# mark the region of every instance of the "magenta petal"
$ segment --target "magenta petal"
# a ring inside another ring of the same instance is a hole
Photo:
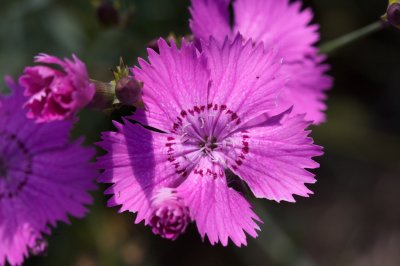
[[[282,71],[281,66],[281,59],[276,56],[276,52],[272,49],[264,49],[262,44],[254,46],[251,40],[244,43],[242,36],[238,35],[232,43],[227,40],[220,46],[216,40],[211,39],[209,43],[203,45],[204,53],[208,60],[208,65],[211,72],[212,85],[210,90],[209,101],[220,104],[224,104],[239,116],[242,123],[247,121],[261,114],[276,108],[278,93],[284,88],[287,78]]]
[[[233,29],[219,31],[220,25],[229,25],[229,17],[223,14],[229,9],[226,1],[218,1],[211,3],[207,0],[192,0],[192,18],[190,25],[195,37],[207,42],[212,35],[221,45],[226,37],[232,38],[239,32],[245,40],[253,40],[256,44],[262,43],[269,48],[274,47],[277,51],[277,56],[283,59],[284,70],[289,80],[285,87],[277,99],[276,105],[278,109],[273,114],[277,114],[294,105],[293,114],[306,114],[306,118],[314,122],[314,124],[319,124],[325,121],[326,91],[332,87],[332,78],[326,75],[328,67],[323,64],[324,58],[318,55],[319,51],[315,44],[320,38],[318,31],[318,25],[312,24],[313,12],[310,8],[303,9],[301,1],[277,0],[239,0],[233,1],[234,10],[233,14],[234,22]]]
[[[146,225],[149,221],[151,210],[151,200],[158,188],[173,182],[178,178],[175,172],[175,168],[171,167],[167,159],[165,142],[167,138],[166,134],[161,134],[150,131],[137,124],[133,124],[127,120],[124,124],[119,124],[115,122],[119,132],[106,132],[102,134],[102,141],[97,144],[109,153],[98,158],[97,166],[105,170],[99,178],[99,182],[114,184],[104,193],[113,195],[109,201],[108,206],[115,206],[122,205],[119,212],[129,211],[137,214],[136,223],[145,220]]]
[[[225,39],[225,37],[230,35],[231,31],[229,23],[229,16],[228,7],[230,3],[230,0],[191,0],[191,6],[190,11],[192,18],[190,21],[190,26],[196,38],[207,39],[211,36],[213,36],[221,42]]]
[[[22,76],[19,81],[21,86],[26,88],[25,95],[28,96],[33,96],[39,93],[44,92],[44,89],[50,85],[54,78],[59,76],[62,74],[58,71],[50,68],[46,66],[36,66],[34,67],[26,67],[24,71],[25,75]]]
[[[251,38],[256,41],[262,41],[267,46],[277,47],[279,54],[284,60],[284,67],[286,72],[289,77],[289,81],[285,89],[279,96],[278,108],[273,114],[277,114],[294,105],[293,114],[306,114],[306,119],[318,124],[325,121],[325,115],[326,105],[324,102],[326,99],[326,90],[332,86],[332,79],[325,74],[327,66],[323,65],[323,57],[318,55],[318,50],[314,45],[320,38],[318,31],[318,25],[312,24],[313,12],[310,8],[302,9],[302,1],[297,1],[292,3],[288,0],[238,0],[234,2],[235,26],[234,32],[240,32],[246,38]]]
[[[268,46],[279,47],[282,56],[288,61],[303,59],[304,54],[311,52],[316,49],[312,46],[319,40],[318,27],[315,25],[310,25],[313,17],[313,12],[309,9],[302,10],[301,2],[290,3],[289,0],[236,0],[234,3],[235,25],[234,32],[239,32],[247,38],[251,38],[256,41],[262,41]]]
[[[209,87],[209,79],[204,58],[199,58],[199,54],[194,45],[183,40],[181,49],[179,50],[174,43],[169,46],[164,40],[160,39],[158,43],[160,54],[155,53],[153,50],[148,50],[150,64],[143,60],[139,60],[140,68],[135,68],[134,73],[136,78],[144,83],[143,94],[143,100],[146,106],[146,114],[147,124],[165,131],[172,131],[175,119],[180,115],[181,111],[189,108],[193,108],[193,103],[205,106],[207,91]]]
[[[66,65],[65,62],[58,58],[59,57],[49,55],[44,53],[40,53],[39,55],[35,56],[35,62],[38,63],[50,64],[54,64],[58,65],[63,68],[67,66]]]
[[[256,214],[252,210],[250,205],[242,195],[233,189],[228,187],[223,168],[204,159],[194,171],[190,174],[188,178],[177,190],[180,197],[184,200],[186,205],[189,207],[192,219],[196,222],[198,230],[203,238],[207,236],[211,244],[215,244],[219,242],[224,246],[228,246],[229,237],[236,246],[247,245],[246,233],[253,237],[257,237],[257,230],[260,230],[255,221],[260,221]]]
[[[283,201],[295,202],[293,195],[298,195],[306,197],[313,193],[304,185],[307,183],[315,183],[314,175],[306,170],[319,167],[319,164],[312,160],[313,157],[322,155],[322,148],[313,144],[312,139],[308,137],[309,131],[304,130],[311,124],[303,120],[304,116],[296,116],[290,117],[290,112],[288,111],[277,116],[270,118],[265,122],[251,128],[247,128],[234,134],[232,138],[236,148],[232,151],[227,151],[225,155],[228,162],[228,167],[243,179],[249,186],[256,197],[279,201]]]
[[[327,65],[320,64],[321,57],[315,56],[312,58],[293,63],[285,63],[284,67],[290,77],[286,87],[279,96],[278,107],[273,113],[278,114],[293,106],[293,114],[306,114],[305,119],[313,122],[313,124],[320,124],[326,120],[325,111],[327,108],[325,101],[327,97],[327,90],[331,88],[333,83],[333,79],[325,73],[327,69]]]

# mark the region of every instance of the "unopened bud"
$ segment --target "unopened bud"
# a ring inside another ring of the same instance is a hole
[[[392,3],[394,4],[390,4],[387,10],[387,14],[386,14],[388,22],[392,25],[396,27],[399,27],[400,25],[400,3]]]
[[[117,98],[120,102],[121,104],[126,105],[140,105],[141,99],[142,84],[133,77],[131,76],[127,76],[129,77],[124,77],[119,80],[116,85],[115,93]]]
[[[120,57],[120,61],[119,66],[118,66],[113,70],[112,70],[114,77],[115,82],[118,83],[119,80],[125,77],[129,77],[130,73],[129,67],[125,64],[122,57]]]
[[[120,20],[119,15],[119,13],[111,1],[106,0],[101,3],[97,8],[97,12],[98,20],[105,26],[114,26],[118,25]]]
[[[188,208],[184,204],[182,200],[178,197],[173,189],[167,188],[161,188],[156,194],[152,200],[153,211],[150,218],[150,225],[152,228],[153,233],[167,239],[174,240],[178,238],[178,236],[184,233],[190,221],[190,214]]]

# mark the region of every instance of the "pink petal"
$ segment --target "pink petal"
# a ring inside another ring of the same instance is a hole
[[[278,108],[273,114],[278,114],[294,105],[293,114],[306,114],[306,119],[310,120],[317,124],[325,121],[325,115],[326,105],[324,101],[326,98],[326,90],[332,86],[332,79],[325,74],[327,67],[321,64],[323,60],[317,54],[318,52],[314,45],[320,38],[318,31],[318,25],[311,24],[313,16],[313,12],[309,8],[302,10],[302,5],[300,1],[291,3],[287,0],[238,0],[234,2],[235,24],[234,32],[240,32],[246,38],[251,38],[256,41],[262,41],[267,46],[277,47],[279,50],[279,55],[284,58],[285,71],[291,77],[285,89],[279,97]]]
[[[24,145],[35,154],[43,151],[65,147],[68,142],[70,131],[72,127],[71,121],[60,121],[55,123],[39,125],[35,125],[33,121],[25,119],[21,119],[21,117],[25,117],[26,111],[22,107],[27,98],[23,94],[23,88],[9,80],[6,84],[13,89],[13,94],[10,96],[0,96],[0,102],[4,100],[5,104],[1,105],[0,114],[2,119],[0,119],[0,128],[7,128],[7,132],[15,132],[16,138],[25,140]]]
[[[154,193],[160,187],[167,186],[180,177],[176,174],[175,169],[167,160],[167,148],[165,144],[169,135],[152,132],[137,124],[133,124],[126,120],[124,125],[116,123],[115,124],[119,132],[106,132],[102,134],[102,141],[97,145],[109,152],[106,155],[98,158],[98,167],[106,170],[99,178],[99,182],[110,183],[114,183],[105,193],[113,195],[108,204],[110,206],[122,205],[120,211],[129,211],[137,214],[136,223],[141,222],[144,218],[146,225],[149,221],[151,212],[150,203]]]
[[[26,88],[25,95],[28,96],[33,96],[38,93],[43,93],[44,89],[48,88],[51,83],[55,77],[62,75],[60,71],[50,68],[46,66],[35,66],[33,67],[26,67],[24,71],[24,75],[20,76],[19,82],[21,86]]]
[[[73,60],[65,58],[65,66],[66,64],[65,70],[69,75],[71,83],[73,84],[75,88],[81,88],[76,90],[72,95],[74,105],[73,108],[78,109],[82,108],[90,102],[94,96],[95,92],[95,85],[88,80],[90,80],[87,69],[86,65],[74,54],[72,56]]]
[[[310,8],[302,9],[301,1],[290,2],[289,0],[237,0],[233,2],[234,10],[234,26],[232,30],[219,31],[219,25],[229,25],[229,16],[224,15],[228,9],[228,3],[222,0],[211,3],[207,0],[192,0],[192,15],[191,28],[195,36],[207,42],[210,36],[222,43],[226,36],[231,38],[239,33],[247,40],[251,39],[257,43],[263,43],[267,48],[276,47],[279,57],[284,59],[283,61],[285,72],[290,79],[285,89],[279,96],[277,103],[278,108],[273,114],[278,114],[294,105],[293,114],[307,114],[306,118],[317,124],[324,122],[326,106],[324,102],[326,98],[326,90],[332,87],[332,78],[326,75],[327,66],[323,64],[324,58],[318,55],[319,52],[315,45],[320,38],[318,31],[319,25],[312,24],[313,14]]]
[[[180,114],[182,110],[192,109],[194,104],[205,106],[207,99],[206,95],[209,87],[209,77],[204,58],[199,58],[199,54],[194,45],[183,40],[180,51],[173,42],[169,47],[165,40],[160,39],[158,43],[160,54],[155,53],[153,50],[148,50],[150,64],[141,59],[139,61],[141,68],[135,68],[134,73],[136,78],[144,83],[143,92],[143,100],[146,106],[146,114],[139,117],[134,115],[134,119],[140,120],[143,123],[160,129],[166,131],[172,130],[174,122]]]
[[[328,68],[327,65],[320,64],[321,58],[315,55],[314,58],[306,59],[302,61],[291,63],[285,63],[284,67],[290,76],[290,79],[286,87],[279,96],[278,107],[274,112],[274,114],[278,114],[293,106],[293,114],[306,114],[305,119],[311,121],[315,124],[320,124],[326,120],[326,117],[324,112],[327,108],[325,101],[327,97],[326,91],[332,87],[333,79],[325,73]]]
[[[1,208],[0,209],[0,265],[9,265],[5,263],[7,262],[11,265],[22,265],[23,261],[29,254],[29,246],[32,237],[37,229],[36,225],[31,225],[25,221],[24,217],[25,213],[19,213],[16,211],[21,211],[18,204],[13,201]],[[9,215],[13,215],[11,220]]]
[[[38,54],[40,55],[35,56],[35,61],[36,63],[51,64],[56,64],[62,67],[62,68],[66,67],[66,66],[65,62],[58,58],[58,57],[50,55],[44,53]]]
[[[236,0],[234,3],[235,25],[234,32],[240,32],[246,38],[251,38],[255,41],[262,41],[268,46],[278,47],[287,61],[302,59],[305,53],[314,51],[313,45],[319,40],[318,26],[314,25],[309,25],[313,17],[313,12],[309,9],[301,10],[301,1],[290,4],[288,0]]]
[[[314,175],[306,170],[319,167],[319,164],[312,160],[313,157],[322,155],[322,148],[313,144],[312,139],[308,137],[309,131],[304,130],[310,125],[310,122],[305,122],[302,116],[289,116],[290,110],[286,112],[271,118],[257,126],[244,129],[240,132],[235,133],[232,137],[235,148],[236,147],[234,151],[227,151],[225,154],[228,166],[248,184],[256,197],[279,201],[283,201],[295,202],[293,195],[298,195],[306,197],[312,193],[305,185],[305,183],[315,183]]]
[[[228,187],[223,168],[216,164],[211,163],[208,159],[203,159],[197,168],[190,174],[188,178],[177,190],[180,197],[184,200],[190,211],[192,219],[196,222],[199,231],[203,239],[206,235],[212,245],[221,242],[223,246],[227,246],[229,237],[235,245],[239,246],[247,244],[245,232],[255,238],[257,234],[256,230],[260,230],[255,221],[260,221],[256,214],[252,210],[250,205],[242,195],[233,189]]]
[[[282,90],[286,82],[286,78],[283,74],[281,68],[281,62],[280,58],[276,57],[276,52],[272,49],[264,49],[262,44],[254,46],[251,40],[244,43],[242,38],[239,34],[232,43],[226,40],[221,46],[216,40],[211,39],[209,43],[203,45],[204,53],[208,60],[208,65],[211,72],[211,76],[212,84],[210,90],[209,101],[213,103],[224,104],[231,110],[238,115],[243,123],[267,111],[275,108],[277,103],[277,96],[280,90]]]
[[[222,43],[225,37],[230,35],[231,31],[229,23],[229,16],[228,7],[231,0],[191,0],[191,6],[190,11],[192,18],[190,21],[190,26],[193,32],[196,37],[201,39],[208,40],[210,35],[214,37]]]

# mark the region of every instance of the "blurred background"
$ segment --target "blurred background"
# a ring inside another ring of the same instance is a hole
[[[49,239],[48,255],[29,259],[25,265],[68,265],[81,266],[104,265],[272,265],[290,265],[311,266],[316,265],[395,266],[400,265],[400,46],[400,30],[388,28],[339,51],[329,58],[335,80],[334,89],[329,92],[328,123],[313,129],[314,140],[325,148],[325,155],[317,159],[322,167],[316,171],[318,182],[311,187],[315,194],[309,199],[297,198],[297,204],[257,201],[257,212],[265,221],[259,237],[248,241],[248,246],[243,248],[212,246],[207,242],[203,243],[194,225],[174,243],[152,235],[151,229],[133,223],[134,215],[128,213],[118,214],[116,208],[107,208],[102,185],[93,194],[95,201],[86,220],[71,219],[71,225],[60,224]],[[121,55],[129,65],[135,64],[138,56],[144,56],[146,44],[156,38],[174,33],[182,36],[188,34],[189,0],[123,0],[119,1],[59,0],[0,0],[0,76],[8,74],[18,77],[26,65],[31,65],[33,56],[42,51],[62,57],[75,53],[86,62],[92,78],[107,81],[112,79],[110,69],[117,65]],[[322,43],[376,21],[385,12],[387,1],[378,0],[327,0],[309,1],[304,4],[314,7],[316,15],[315,21],[321,24]],[[94,111],[84,111],[74,134],[87,136],[87,144],[99,140],[99,131],[111,129],[109,117]]]

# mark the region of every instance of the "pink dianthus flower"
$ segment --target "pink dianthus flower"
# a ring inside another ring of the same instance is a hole
[[[142,98],[146,109],[137,111],[133,116],[124,119],[124,124],[114,122],[118,132],[106,132],[102,134],[102,140],[98,145],[109,152],[98,159],[98,167],[104,170],[98,181],[113,184],[105,193],[113,195],[107,204],[111,206],[122,205],[120,210],[137,213],[136,224],[144,220],[147,225],[164,227],[170,221],[177,222],[178,228],[170,238],[176,239],[175,233],[182,233],[184,228],[185,206],[188,210],[191,220],[195,221],[202,237],[207,236],[212,244],[220,242],[226,247],[229,237],[237,246],[246,245],[246,233],[253,237],[257,236],[259,219],[242,193],[229,186],[224,170],[229,169],[247,184],[256,197],[279,201],[295,201],[293,195],[307,196],[312,193],[304,184],[315,182],[314,175],[306,170],[320,166],[311,158],[322,154],[321,147],[314,145],[306,130],[310,123],[303,120],[304,115],[292,115],[290,109],[275,116],[268,115],[274,109],[277,95],[286,81],[279,58],[272,49],[265,49],[261,43],[255,47],[251,41],[244,42],[239,35],[233,42],[226,41],[222,44],[213,39],[203,45],[201,53],[192,43],[182,42],[181,50],[172,42],[171,47],[163,40],[159,41],[159,54],[149,49],[149,62],[139,59],[140,67],[134,69],[135,77],[144,83]],[[154,200],[162,190],[172,191],[166,202]],[[151,126],[165,133],[160,133],[148,130],[143,126]]]

